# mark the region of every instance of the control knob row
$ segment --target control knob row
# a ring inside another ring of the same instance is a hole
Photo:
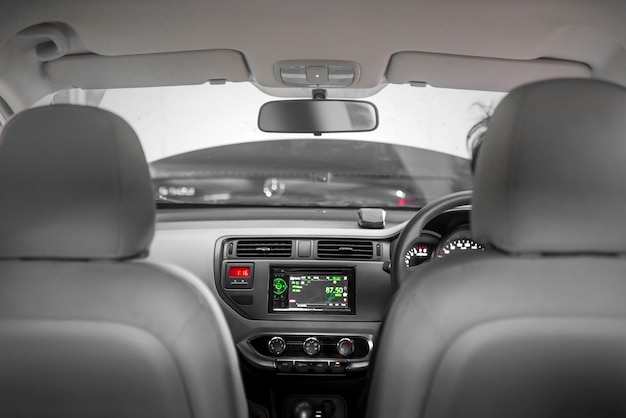
[[[278,356],[285,352],[287,345],[286,341],[281,336],[273,336],[268,342],[268,348],[270,353],[275,356]],[[355,350],[355,345],[353,340],[349,338],[341,338],[336,345],[336,349],[338,354],[343,357],[347,357],[353,354]],[[315,356],[321,352],[321,343],[316,337],[309,337],[303,342],[302,347],[303,351],[309,356]]]

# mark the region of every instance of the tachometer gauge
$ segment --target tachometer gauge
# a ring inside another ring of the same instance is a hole
[[[407,251],[405,255],[405,263],[407,267],[411,267],[416,266],[431,258],[432,254],[433,247],[429,245],[416,245]]]
[[[473,240],[470,233],[469,226],[461,227],[442,239],[436,251],[436,257],[439,258],[445,257],[453,253],[456,253],[464,251],[483,251],[485,246]]]

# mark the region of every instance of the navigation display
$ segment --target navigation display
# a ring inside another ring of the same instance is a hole
[[[270,312],[316,312],[339,313],[353,313],[353,293],[354,273],[353,269],[343,269],[328,271],[308,271],[298,268],[271,268]]]

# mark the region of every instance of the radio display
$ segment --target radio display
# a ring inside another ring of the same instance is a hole
[[[354,269],[348,268],[327,270],[323,269],[309,270],[298,268],[279,268],[273,267],[271,271],[270,292],[270,312],[317,312],[343,314],[349,314],[354,313]]]

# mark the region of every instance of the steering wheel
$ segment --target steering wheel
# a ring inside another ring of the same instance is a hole
[[[412,277],[418,266],[407,267],[404,261],[405,255],[413,244],[419,237],[425,225],[437,216],[445,211],[459,206],[471,204],[472,196],[472,190],[453,193],[437,199],[429,203],[419,210],[415,215],[407,224],[399,236],[394,251],[391,262],[391,283],[395,290]]]

